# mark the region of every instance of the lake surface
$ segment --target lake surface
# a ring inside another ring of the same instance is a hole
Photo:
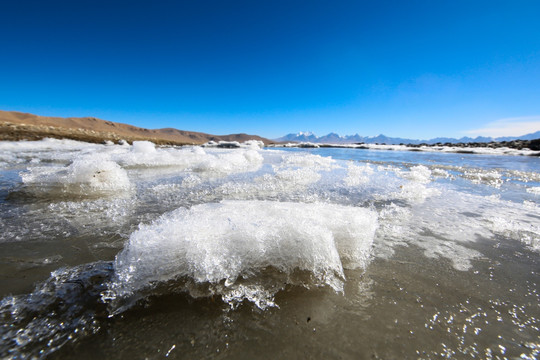
[[[442,358],[533,359],[540,357],[540,157],[484,155],[343,149],[259,149],[255,143],[242,149],[186,148],[155,148],[151,143],[137,142],[132,146],[86,144],[72,141],[46,140],[35,142],[0,142],[0,358],[39,358],[62,359],[202,358],[261,359],[289,358],[342,359]]]

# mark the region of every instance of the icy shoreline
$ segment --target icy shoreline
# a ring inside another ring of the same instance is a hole
[[[463,143],[448,145],[424,145],[402,144],[398,145],[376,144],[336,144],[300,143],[293,143],[269,145],[268,147],[274,147],[278,148],[282,147],[307,148],[346,148],[370,150],[383,150],[406,151],[455,153],[470,154],[497,155],[540,156],[540,150],[536,150],[539,146],[540,140],[533,140],[531,141],[526,141],[502,143],[471,143],[463,144]]]

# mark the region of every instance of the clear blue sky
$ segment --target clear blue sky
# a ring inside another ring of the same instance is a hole
[[[412,138],[475,135],[518,135],[540,129],[540,1],[446,1],[442,0],[408,1],[227,1],[223,0],[149,1],[34,1],[0,1],[0,109],[21,111],[51,116],[89,116],[151,128],[168,127],[219,134],[245,132],[273,138],[292,132],[312,131],[320,135],[328,133],[398,136]]]

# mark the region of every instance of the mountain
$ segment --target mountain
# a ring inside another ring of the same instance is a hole
[[[382,134],[374,137],[363,137],[358,134],[341,136],[336,133],[330,133],[324,136],[319,137],[310,132],[302,132],[295,134],[289,134],[274,140],[277,142],[307,142],[333,144],[364,143],[375,144],[373,143],[386,144],[412,144],[416,145],[424,143],[426,144],[449,143],[488,143],[494,141],[500,142],[504,141],[525,140],[532,140],[540,138],[540,131],[516,137],[500,137],[496,138],[479,136],[475,138],[467,137],[463,137],[459,139],[443,137],[434,138],[429,140],[424,140],[401,138],[396,138],[388,137]]]
[[[416,140],[396,138],[391,138],[381,134],[375,137],[365,137],[358,134],[342,136],[336,133],[330,133],[324,136],[319,137],[310,132],[308,137],[304,131],[296,134],[289,134],[274,140],[278,142],[304,142],[323,143],[336,144],[359,143],[384,143],[388,144],[411,143],[415,144],[421,142],[420,140]]]
[[[296,134],[289,134],[282,137],[278,139],[275,139],[275,141],[282,142],[316,142],[319,138],[310,132],[300,132]]]
[[[271,143],[270,140],[254,135],[242,134],[220,135],[214,135],[197,132],[180,130],[172,128],[156,129],[141,128],[126,124],[97,119],[92,117],[74,118],[47,117],[12,111],[0,111],[0,140],[37,140],[45,137],[62,138],[91,142],[102,142],[106,140],[116,142],[123,138],[129,142],[140,140],[148,140],[158,144],[184,145],[191,144],[201,144],[211,141],[235,141],[244,142],[248,140],[259,140],[267,144]]]
[[[522,140],[532,140],[539,139],[540,137],[540,131],[538,131],[536,132],[518,137],[500,137],[495,140],[500,141],[511,141],[519,139]]]

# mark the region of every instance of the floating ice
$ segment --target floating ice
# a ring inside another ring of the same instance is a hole
[[[398,171],[398,175],[410,181],[400,186],[401,192],[396,193],[396,197],[406,200],[412,203],[420,203],[425,201],[429,197],[440,194],[438,189],[428,186],[431,180],[431,172],[427,167],[420,165],[411,168],[409,172],[402,172]]]
[[[263,162],[263,158],[256,150],[239,150],[241,151],[223,152],[218,152],[214,155],[210,155],[203,161],[193,166],[193,170],[199,172],[226,173],[235,173],[251,171],[255,171],[259,169]]]
[[[53,167],[31,167],[28,171],[21,174],[22,181],[26,186],[25,191],[38,195],[55,196],[60,196],[64,195],[73,196],[99,196],[116,195],[129,191],[131,187],[126,171],[117,164],[110,160],[108,156],[101,154],[95,154],[91,155],[84,155],[77,158],[68,166],[63,168]]]
[[[115,278],[110,287],[114,298],[126,298],[159,283],[183,279],[210,286],[210,293],[216,293],[233,305],[245,299],[252,301],[262,308],[273,303],[273,294],[287,283],[294,283],[295,274],[304,272],[308,274],[307,280],[299,281],[307,286],[329,286],[336,291],[343,291],[344,268],[364,268],[369,260],[374,233],[377,227],[376,213],[367,209],[320,203],[316,204],[258,201],[225,201],[220,203],[203,204],[188,209],[179,209],[163,216],[150,225],[142,225],[139,230],[132,234],[123,251],[115,259]],[[262,276],[271,271],[272,276]]]
[[[476,184],[484,184],[498,188],[503,184],[502,176],[501,173],[496,170],[469,169],[464,173],[463,177],[467,179]]]
[[[148,141],[134,141],[132,147],[132,151],[135,153],[149,154],[153,154],[156,153],[156,149],[154,144],[152,142]]]
[[[122,166],[128,169],[169,168],[169,172],[189,171],[201,172],[216,175],[221,175],[251,171],[255,171],[262,165],[263,159],[257,150],[249,149],[227,150],[219,149],[209,149],[205,150],[200,147],[179,148],[155,148],[152,143],[146,142],[134,142],[134,146],[131,151],[116,152],[110,156]]]
[[[264,148],[264,144],[262,141],[256,140],[249,140],[243,143],[246,147],[254,149],[260,149]]]

